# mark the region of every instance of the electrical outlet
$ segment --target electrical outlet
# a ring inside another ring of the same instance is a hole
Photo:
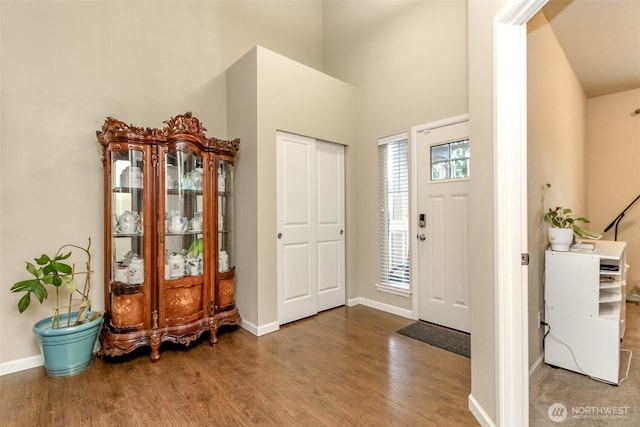
[[[538,321],[538,328],[541,328],[543,324],[541,323],[543,322],[542,315],[542,311],[538,311],[537,317]]]

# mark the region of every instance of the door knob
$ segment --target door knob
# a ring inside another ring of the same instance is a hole
[[[418,237],[417,238],[421,241],[427,240],[426,239],[426,235],[424,234],[420,234],[416,236]]]
[[[278,239],[281,239],[282,237],[282,233],[278,233],[277,236]]]

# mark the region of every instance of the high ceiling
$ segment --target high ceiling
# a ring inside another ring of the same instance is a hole
[[[600,96],[640,87],[640,0],[550,0],[543,10],[588,98]],[[330,14],[332,26],[327,30],[333,33],[340,32],[342,37],[349,38],[361,33],[373,30],[382,22],[397,14],[410,13],[416,2],[410,1],[388,0],[367,2],[367,7],[363,8],[359,1],[348,0],[325,0],[325,13]],[[328,7],[339,3],[340,7],[335,9]]]
[[[543,11],[581,84],[588,98],[595,97],[640,87],[640,0],[552,0],[544,7]]]

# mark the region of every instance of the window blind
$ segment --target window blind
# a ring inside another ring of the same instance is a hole
[[[380,229],[379,237],[380,253],[380,285],[403,289],[409,289],[409,181],[408,158],[408,142],[405,134],[378,140],[379,170]]]

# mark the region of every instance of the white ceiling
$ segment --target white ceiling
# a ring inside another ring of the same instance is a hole
[[[543,11],[562,47],[588,98],[600,96],[640,87],[640,0],[550,0]],[[391,16],[402,13],[411,13],[412,8],[416,7],[416,1],[388,0],[366,2],[366,7],[362,7],[362,2],[350,0],[324,0],[326,13],[333,19],[325,20],[334,24],[328,29],[332,34],[341,33],[341,37],[350,38],[365,32],[374,30]],[[340,4],[336,8],[328,7]]]
[[[552,0],[544,7],[543,11],[552,28],[588,98],[600,96],[640,87],[640,0]]]

